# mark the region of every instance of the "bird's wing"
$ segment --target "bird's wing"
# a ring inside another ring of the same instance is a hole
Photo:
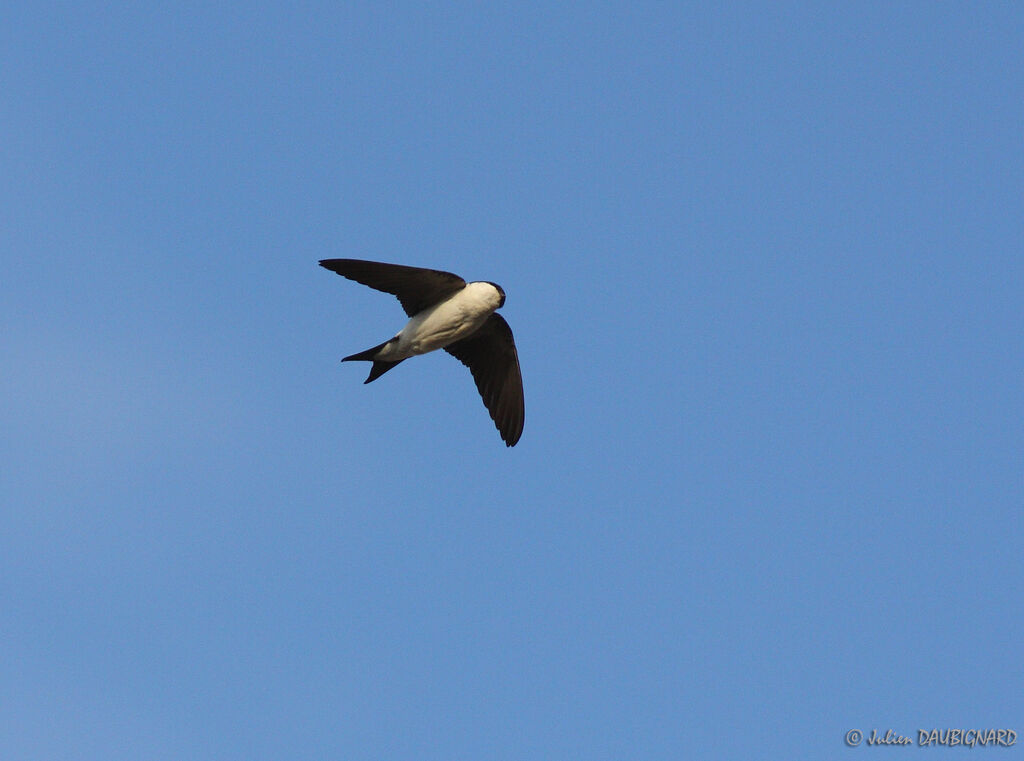
[[[320,265],[345,277],[380,291],[396,295],[407,315],[411,317],[426,308],[443,301],[466,286],[465,281],[459,276],[443,271],[392,264],[350,259],[327,259],[319,261]]]
[[[502,438],[509,447],[514,446],[521,436],[524,427],[525,411],[522,380],[518,358],[512,332],[506,321],[498,313],[493,313],[480,329],[467,338],[448,345],[445,349],[470,369],[480,394]]]

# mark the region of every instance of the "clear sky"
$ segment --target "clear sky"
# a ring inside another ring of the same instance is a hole
[[[1024,735],[1024,255],[1024,9],[1015,2],[271,3],[31,3],[6,8],[0,32],[0,749],[12,761],[157,759],[848,759],[882,751],[844,746],[846,731],[1013,728]],[[465,368],[443,351],[411,361],[365,387],[366,365],[338,362],[393,335],[406,319],[397,301],[316,266],[336,256],[433,267],[502,285],[525,379],[526,429],[514,450],[503,446]]]

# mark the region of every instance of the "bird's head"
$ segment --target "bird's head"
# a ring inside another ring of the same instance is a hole
[[[495,308],[501,308],[504,304],[506,299],[506,295],[504,291],[500,286],[493,282],[487,281],[489,285],[493,286],[497,291],[500,297],[499,305]]]

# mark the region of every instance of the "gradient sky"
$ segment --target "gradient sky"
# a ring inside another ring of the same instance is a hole
[[[1019,3],[261,3],[257,4],[36,2],[7,7],[0,23],[0,739],[4,760],[79,760],[847,758],[905,751],[844,747],[847,730],[1024,729],[1024,426],[1024,11]],[[409,362],[366,387],[366,367],[337,361],[390,337],[405,321],[398,302],[316,266],[334,256],[434,267],[502,284],[524,374],[528,419],[518,447],[503,446],[464,367],[442,352]]]

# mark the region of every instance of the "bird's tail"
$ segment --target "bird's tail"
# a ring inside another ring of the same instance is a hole
[[[370,383],[404,360],[390,361],[384,361],[375,359],[376,355],[389,343],[391,339],[381,344],[370,349],[345,357],[340,361],[369,361],[373,362],[369,375],[363,384]]]
[[[368,361],[374,361],[376,355],[389,343],[391,339],[381,344],[369,349],[346,357],[341,360],[342,362],[349,361],[363,360]]]

